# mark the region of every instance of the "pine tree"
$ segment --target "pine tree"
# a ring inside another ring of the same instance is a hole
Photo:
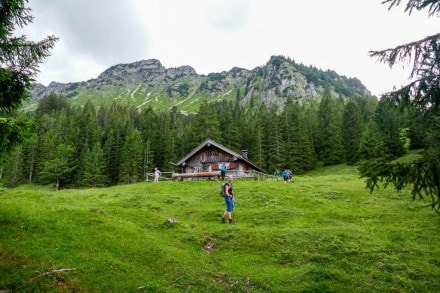
[[[405,151],[404,146],[404,142],[400,138],[400,133],[402,128],[405,128],[405,124],[402,115],[395,106],[385,99],[379,102],[377,107],[376,112],[375,120],[379,130],[382,135],[387,154],[393,157],[397,157],[402,155]]]
[[[77,178],[76,180],[79,182],[84,182],[86,158],[86,154],[90,154],[93,148],[101,144],[102,130],[98,122],[96,111],[94,106],[91,101],[87,101],[82,110],[77,113],[75,120],[75,126],[74,128],[75,138],[73,141],[75,149],[78,167]]]
[[[277,168],[284,162],[285,162],[285,158],[283,153],[285,142],[283,139],[283,131],[282,122],[280,117],[277,113],[278,109],[273,106],[269,108],[264,107],[263,105],[260,109],[261,113],[260,119],[261,119],[262,143],[263,144],[262,151],[264,155],[264,161],[262,167],[270,173],[272,173]]]
[[[107,181],[105,174],[105,168],[106,164],[104,160],[104,154],[102,149],[99,143],[96,143],[91,149],[87,149],[84,155],[83,162],[83,169],[81,181],[81,186],[88,187],[101,187],[106,185]]]
[[[170,126],[173,131],[173,138],[174,140],[173,145],[173,149],[174,157],[178,160],[184,156],[188,153],[187,146],[191,144],[189,139],[190,135],[186,135],[191,132],[190,131],[192,127],[192,115],[185,115],[179,111],[178,111],[176,107],[173,107],[170,113],[170,118],[171,124]]]
[[[119,171],[119,182],[123,184],[127,184],[136,183],[142,180],[144,175],[143,172],[143,164],[144,148],[141,136],[138,130],[134,129],[128,129],[128,134],[125,140],[121,150],[121,159]]]
[[[231,102],[222,101],[221,103],[217,104],[216,111],[216,115],[219,122],[219,130],[221,134],[221,139],[219,142],[230,149],[238,152],[241,148],[240,146],[239,131],[236,119],[235,120],[234,114],[235,110]]]
[[[151,149],[151,145],[150,140],[148,140],[144,143],[143,162],[143,175],[145,176],[145,180],[147,180],[147,174],[151,173],[154,167],[153,157],[154,159],[153,153]]]
[[[0,6],[0,166],[1,166],[7,153],[11,151],[12,147],[23,141],[27,136],[27,129],[30,125],[25,121],[16,119],[13,115],[13,111],[17,109],[21,106],[22,101],[28,97],[28,91],[35,76],[38,71],[39,64],[47,57],[57,40],[55,36],[50,36],[37,43],[29,41],[23,36],[18,37],[13,33],[17,28],[21,28],[32,22],[33,18],[30,14],[30,9],[24,6],[28,2],[24,0],[2,0]]]
[[[362,125],[362,120],[360,110],[359,108],[353,101],[349,100],[345,107],[343,115],[342,124],[342,133],[343,143],[345,151],[345,161],[349,164],[354,164],[359,159],[359,155],[358,151],[360,143],[363,128]]]
[[[21,181],[21,174],[22,166],[24,163],[23,147],[19,144],[10,154],[10,158],[5,165],[4,170],[5,177],[6,175],[8,179],[8,185],[11,186],[17,186]]]
[[[154,136],[154,140],[152,144],[154,155],[154,165],[162,171],[169,170],[170,166],[169,162],[175,162],[176,158],[174,155],[174,148],[173,131],[171,128],[171,123],[169,114],[162,112],[163,113],[158,113],[157,118],[156,125],[156,130]]]
[[[71,108],[68,103],[67,99],[63,96],[58,95],[53,92],[46,96],[45,96],[38,101],[37,109],[36,109],[35,113],[37,117],[40,117],[45,114],[50,115],[57,113],[63,109],[65,109],[69,114]]]
[[[140,131],[142,138],[143,143],[147,148],[148,159],[147,163],[148,169],[148,173],[153,168],[154,162],[154,147],[155,149],[154,141],[156,136],[157,128],[157,122],[158,120],[157,115],[154,111],[150,105],[149,107],[141,111],[140,115],[141,119],[140,124]]]
[[[200,143],[209,138],[217,141],[221,141],[221,136],[219,124],[219,121],[213,110],[211,105],[205,100],[201,105],[197,114],[195,117],[192,131],[191,131],[193,139],[192,140],[192,147],[196,147]]]
[[[46,183],[55,183],[56,189],[57,189],[61,186],[70,182],[71,174],[73,170],[74,150],[72,146],[64,144],[58,144],[54,150],[54,154],[53,159],[45,161],[41,174]]]
[[[288,99],[285,104],[283,113],[281,114],[283,123],[283,134],[285,143],[284,158],[284,163],[281,167],[287,168],[291,169],[294,173],[302,173],[307,170],[312,169],[316,160],[313,153],[311,138],[308,131],[308,120],[305,119],[304,110],[300,108],[299,104],[291,99]]]
[[[320,104],[318,113],[319,133],[319,156],[325,165],[330,165],[342,163],[344,160],[344,149],[342,144],[341,123],[335,109],[335,106],[330,96],[325,95],[322,99]]]
[[[360,160],[364,160],[367,162],[370,160],[384,157],[386,152],[386,148],[383,142],[383,138],[374,121],[367,124],[363,131],[360,139],[358,152]]]
[[[82,109],[82,112],[78,113],[76,120],[75,126],[76,132],[75,137],[76,149],[78,157],[82,157],[86,150],[90,150],[98,143],[99,143],[102,136],[102,130],[99,125],[96,111],[95,107],[91,101],[87,101]]]
[[[381,100],[388,100],[403,107],[411,106],[420,110],[425,117],[440,117],[440,33],[423,39],[381,51],[370,51],[371,56],[376,57],[382,62],[386,63],[393,67],[397,61],[412,65],[410,78],[414,79],[407,85],[383,96]],[[410,185],[412,189],[413,198],[426,196],[432,199],[432,207],[440,211],[440,135],[438,135],[438,124],[430,124],[433,140],[428,144],[424,145],[425,150],[421,158],[412,162],[392,162],[384,160],[373,160],[360,166],[361,175],[368,178],[367,185],[371,191],[378,187],[378,182],[384,182],[385,186],[392,184],[398,191]],[[429,16],[440,15],[440,0],[408,0],[405,10],[410,14],[415,10],[422,10],[427,9]],[[390,9],[401,4],[401,0],[387,0],[382,3],[388,3]]]
[[[106,175],[111,185],[119,183],[119,179],[121,158],[121,151],[125,140],[127,123],[129,119],[126,108],[115,103],[111,107],[108,113],[106,125],[103,136],[103,143],[104,157],[106,164]]]

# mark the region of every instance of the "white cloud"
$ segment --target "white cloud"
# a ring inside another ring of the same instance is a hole
[[[216,0],[214,1],[207,1],[206,13],[206,17],[208,22],[213,29],[225,30],[229,31],[230,30],[239,29],[245,25],[250,12],[250,7],[251,1],[243,0]]]

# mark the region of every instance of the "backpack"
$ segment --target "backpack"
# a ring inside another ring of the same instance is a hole
[[[220,195],[224,197],[226,196],[225,186],[230,184],[227,182],[226,182],[222,184],[221,185]]]

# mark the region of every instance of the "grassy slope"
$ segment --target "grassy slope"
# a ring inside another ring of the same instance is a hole
[[[219,195],[219,182],[209,181],[144,183],[100,189],[54,191],[41,187],[23,186],[0,194],[0,290],[35,291],[51,291],[62,290],[130,292],[138,291],[163,292],[222,292],[226,291],[247,292],[440,292],[440,217],[426,206],[427,202],[411,201],[409,190],[398,194],[389,188],[370,195],[352,167],[336,166],[319,170],[304,176],[297,176],[293,184],[278,182],[236,181],[234,185],[237,192],[236,225],[220,224],[220,218],[225,206]],[[179,221],[173,225],[166,220],[173,216]],[[70,271],[53,272],[60,269],[75,269]]]

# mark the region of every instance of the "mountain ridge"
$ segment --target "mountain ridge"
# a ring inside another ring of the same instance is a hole
[[[82,105],[89,99],[97,105],[108,105],[116,101],[133,105],[139,108],[148,107],[163,110],[175,107],[184,112],[196,112],[201,101],[238,100],[240,104],[246,107],[259,106],[263,104],[276,106],[282,108],[287,98],[291,98],[303,102],[321,97],[325,92],[345,98],[352,98],[356,96],[372,97],[370,91],[356,78],[347,78],[331,70],[323,71],[315,67],[298,64],[289,58],[281,56],[272,56],[268,62],[251,70],[237,67],[217,73],[198,74],[195,69],[188,65],[166,68],[156,59],[142,60],[130,63],[114,65],[105,70],[96,78],[86,81],[67,83],[52,82],[47,86],[37,83],[33,84],[30,93],[32,98],[28,106],[31,110],[35,106],[39,99],[52,93],[65,96],[73,104]]]

